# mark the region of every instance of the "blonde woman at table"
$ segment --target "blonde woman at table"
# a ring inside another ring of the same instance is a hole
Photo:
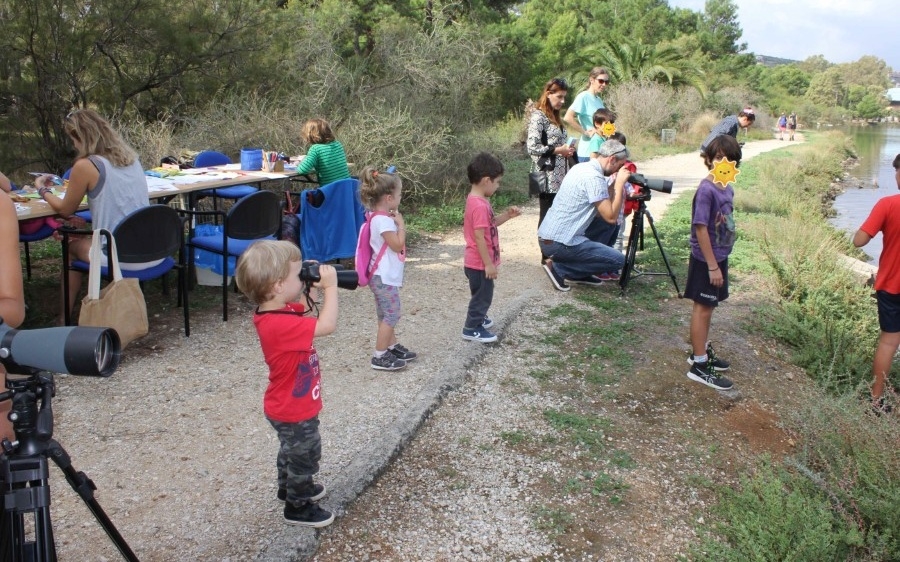
[[[301,133],[301,139],[307,147],[307,154],[297,166],[297,173],[301,175],[315,172],[320,185],[325,185],[341,179],[349,178],[350,174],[344,147],[340,142],[336,140],[328,122],[324,119],[318,118],[308,119],[303,126]]]
[[[65,197],[61,198],[51,192],[51,175],[39,176],[35,182],[39,194],[55,212],[64,217],[69,217],[76,211],[86,194],[92,217],[92,228],[113,231],[122,219],[133,211],[149,205],[148,190],[143,168],[135,152],[110,125],[104,118],[92,109],[82,109],[70,113],[65,120],[64,127],[78,153],[71,169]],[[89,261],[90,236],[72,237],[69,244],[69,256],[71,260]],[[74,304],[81,286],[82,273],[69,270],[69,306]],[[121,269],[142,269],[153,264],[122,264]]]
[[[0,265],[0,300],[0,316],[7,325],[14,328],[19,326],[25,317],[25,309],[22,272],[19,255],[18,230],[18,223],[14,204],[10,197],[0,196]],[[0,405],[0,438],[15,439],[11,424],[7,418],[11,405],[11,401],[2,401]],[[6,391],[6,375],[5,368],[0,364],[0,377],[4,381],[0,392]]]

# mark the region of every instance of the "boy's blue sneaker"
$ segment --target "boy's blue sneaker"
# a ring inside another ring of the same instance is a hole
[[[482,328],[486,329],[490,329],[494,325],[494,321],[490,318],[487,316],[485,316],[482,324]]]
[[[462,334],[463,339],[471,341],[477,341],[483,343],[491,343],[497,341],[497,336],[488,330],[482,327],[477,329],[470,329],[464,328]]]

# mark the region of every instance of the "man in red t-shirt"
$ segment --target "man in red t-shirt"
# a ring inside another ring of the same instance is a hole
[[[877,411],[890,411],[890,406],[886,403],[883,395],[886,378],[890,371],[893,358],[900,346],[900,194],[879,199],[869,216],[854,236],[853,242],[856,247],[863,247],[879,232],[883,232],[883,248],[879,261],[879,268],[874,285],[878,306],[879,322],[881,331],[873,362],[874,381],[871,389],[873,405]],[[900,153],[893,160],[896,182],[900,189]]]
[[[277,499],[285,501],[284,518],[287,523],[318,528],[329,525],[334,519],[333,514],[319,507],[316,502],[326,495],[325,485],[314,483],[313,476],[318,472],[321,453],[318,412],[322,409],[320,367],[317,353],[313,345],[313,338],[330,334],[336,329],[338,312],[336,274],[333,266],[319,265],[320,280],[312,285],[323,289],[324,298],[317,317],[305,315],[303,304],[297,302],[307,289],[307,283],[300,279],[301,255],[296,245],[287,241],[260,241],[253,244],[243,253],[236,267],[236,282],[241,291],[258,306],[253,318],[269,373],[269,382],[263,401],[265,416],[278,434],[280,445],[277,457],[278,481]]]

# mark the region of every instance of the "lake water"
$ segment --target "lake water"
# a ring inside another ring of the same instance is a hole
[[[872,126],[844,128],[854,138],[859,158],[859,165],[849,170],[851,176],[860,180],[864,185],[873,186],[877,180],[878,188],[854,189],[847,190],[836,198],[834,205],[837,216],[830,220],[832,225],[851,234],[855,232],[868,216],[876,201],[882,197],[899,193],[892,164],[894,158],[900,151],[900,126],[892,124],[879,124]],[[870,263],[877,265],[882,248],[881,233],[862,249],[872,258]]]

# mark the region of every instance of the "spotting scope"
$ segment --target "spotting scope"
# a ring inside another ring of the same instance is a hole
[[[91,327],[59,327],[25,330],[12,329],[0,318],[0,361],[9,373],[20,374],[30,374],[35,370],[76,375],[108,377],[114,373],[120,363],[121,355],[121,344],[117,333],[113,328]]]

